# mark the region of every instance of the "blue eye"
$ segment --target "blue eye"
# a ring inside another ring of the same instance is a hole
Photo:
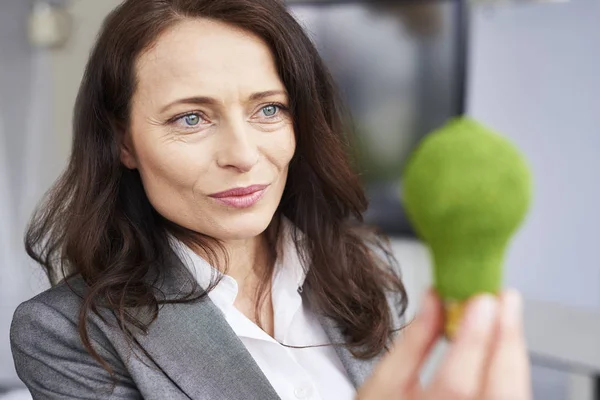
[[[262,110],[265,116],[270,117],[274,116],[277,112],[279,107],[275,105],[269,105],[264,107],[263,106]]]
[[[199,115],[197,114],[190,114],[183,117],[182,118],[186,125],[192,127],[196,126],[200,123],[201,119]]]

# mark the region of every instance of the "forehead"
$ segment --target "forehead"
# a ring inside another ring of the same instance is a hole
[[[259,36],[221,22],[204,19],[185,19],[159,36],[155,44],[140,56],[136,65],[138,88],[145,91],[158,92],[165,96],[174,91],[197,89],[216,93],[231,88],[252,92],[263,89],[267,86],[271,89],[283,89],[270,49]]]

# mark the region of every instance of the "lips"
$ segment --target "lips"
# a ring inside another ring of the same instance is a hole
[[[257,203],[262,197],[269,185],[251,185],[253,186],[235,188],[209,195],[209,197],[213,198],[225,205],[236,208],[247,208]]]
[[[246,187],[236,188],[213,194],[209,197],[218,198],[237,197],[246,196],[259,191],[266,189],[269,185],[253,185]]]

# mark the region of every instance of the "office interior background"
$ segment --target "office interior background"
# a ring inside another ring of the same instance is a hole
[[[526,331],[533,369],[533,383],[535,400],[600,400],[600,194],[600,0],[544,1],[375,0],[289,1],[290,9],[305,26],[337,79],[346,100],[355,115],[364,148],[358,149],[372,173],[364,175],[372,204],[367,218],[390,234],[395,254],[401,264],[410,295],[409,315],[416,311],[421,293],[431,284],[429,252],[412,231],[400,208],[399,178],[403,161],[426,133],[442,125],[450,116],[465,113],[505,134],[525,153],[534,174],[534,203],[526,221],[511,243],[505,266],[505,284],[520,289],[526,300]],[[49,286],[44,274],[24,253],[23,231],[34,207],[64,167],[70,151],[72,108],[88,53],[104,17],[120,2],[116,0],[0,0],[0,399],[30,399],[14,370],[8,337],[11,318],[16,306]],[[441,342],[422,378],[426,381],[446,346]]]

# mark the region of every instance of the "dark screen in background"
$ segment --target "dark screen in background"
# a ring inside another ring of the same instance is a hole
[[[463,113],[464,93],[464,23],[460,1],[437,1],[401,2],[397,1],[341,2],[291,2],[289,9],[309,34],[329,68],[352,115],[358,164],[370,203],[366,218],[367,222],[377,226],[390,236],[414,236],[413,232],[402,210],[400,187],[401,172],[408,156],[423,136],[442,125],[450,118]]]

